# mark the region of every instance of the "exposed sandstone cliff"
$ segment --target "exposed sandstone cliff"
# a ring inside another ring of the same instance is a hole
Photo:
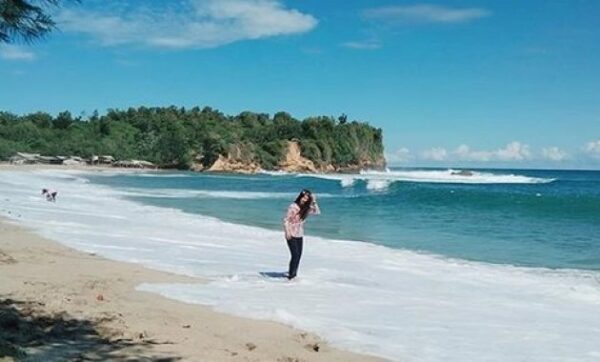
[[[375,160],[365,157],[355,164],[340,167],[336,167],[331,164],[317,165],[312,161],[302,155],[300,144],[295,141],[287,141],[287,148],[277,167],[278,170],[295,173],[322,173],[345,172],[357,172],[364,169],[384,169],[386,164],[383,156]],[[204,170],[214,172],[255,173],[261,170],[260,164],[256,161],[252,150],[242,145],[236,145],[231,147],[227,155],[219,155],[218,159],[208,168],[197,167],[195,170],[200,171]]]
[[[212,164],[208,171],[215,172],[225,172],[248,173],[255,173],[261,169],[260,165],[255,161],[252,154],[242,145],[236,145],[231,147],[227,155],[219,155],[218,159]]]
[[[281,161],[279,165],[279,169],[283,171],[292,172],[317,172],[317,169],[312,161],[302,156],[300,146],[297,142],[292,141],[288,141],[288,146],[287,151],[284,157]]]
[[[249,173],[255,173],[261,169],[259,165],[253,162],[248,162],[227,156],[227,157],[220,154],[218,158],[208,170],[212,172],[226,172]]]

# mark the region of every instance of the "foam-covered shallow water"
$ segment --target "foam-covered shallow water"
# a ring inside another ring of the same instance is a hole
[[[220,311],[248,317],[275,320],[320,334],[336,346],[401,361],[597,361],[600,357],[600,272],[591,270],[528,268],[468,261],[362,242],[338,240],[324,237],[307,237],[299,280],[290,283],[277,276],[287,268],[288,252],[279,231],[231,223],[174,208],[133,201],[125,190],[137,182],[134,175],[118,189],[93,182],[98,174],[52,171],[25,172],[7,171],[0,175],[0,214],[29,227],[42,235],[78,249],[119,260],[139,263],[153,268],[207,278],[208,284],[143,284],[139,288],[184,301],[209,305]],[[57,203],[46,202],[39,193],[44,186],[60,190]],[[171,190],[168,175],[160,174],[156,190]],[[272,181],[259,178],[248,180],[247,193],[262,188],[250,186]],[[371,191],[365,188],[366,194],[339,194],[330,198],[368,198]],[[245,201],[225,193],[222,200]],[[257,203],[265,194],[251,199],[246,202]]]

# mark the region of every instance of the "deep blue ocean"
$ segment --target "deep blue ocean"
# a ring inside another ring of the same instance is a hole
[[[458,259],[519,266],[600,270],[600,171],[514,170],[476,170],[473,175],[460,177],[452,170],[418,169],[393,169],[386,173],[355,175],[307,175],[273,174],[242,175],[174,172],[104,175],[89,176],[90,181],[121,190],[133,200],[156,206],[178,209],[188,213],[208,215],[230,222],[281,231],[282,217],[287,207],[301,189],[308,188],[317,194],[322,214],[306,221],[307,240],[313,235],[336,239],[361,241]]]

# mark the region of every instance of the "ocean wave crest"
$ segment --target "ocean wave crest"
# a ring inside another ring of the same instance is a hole
[[[553,182],[556,179],[530,177],[530,176],[511,174],[504,174],[463,170],[446,169],[448,170],[410,170],[362,171],[358,174],[302,174],[302,176],[333,180],[339,181],[343,188],[353,186],[356,181],[361,180],[367,182],[367,189],[374,190],[382,190],[387,188],[391,183],[398,182],[435,183],[464,184],[536,184]]]

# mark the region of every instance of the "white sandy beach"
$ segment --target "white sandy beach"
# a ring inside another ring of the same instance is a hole
[[[314,335],[275,323],[245,319],[217,313],[206,307],[178,302],[150,293],[134,290],[135,286],[143,282],[202,282],[195,279],[155,271],[131,264],[112,261],[97,256],[76,251],[44,239],[12,223],[0,221],[0,308],[5,317],[12,314],[13,318],[0,320],[5,338],[18,338],[15,344],[35,360],[76,360],[80,359],[103,360],[156,360],[224,361],[233,360],[260,361],[374,361],[378,359],[336,350]]]

